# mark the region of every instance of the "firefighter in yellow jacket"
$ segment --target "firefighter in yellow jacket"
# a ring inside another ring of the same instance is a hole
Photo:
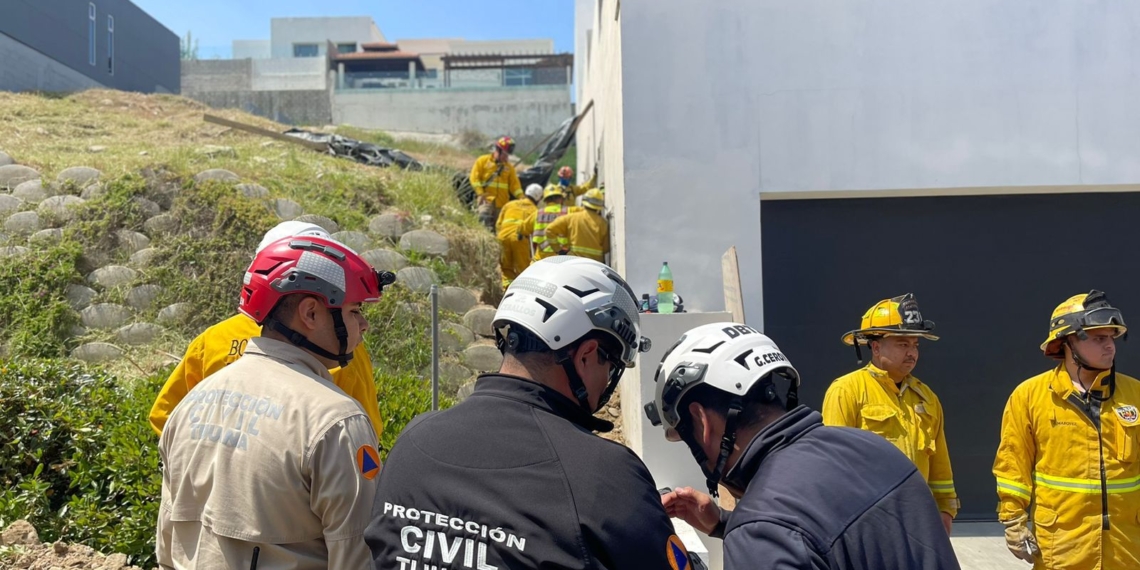
[[[1116,339],[1128,332],[1120,311],[1112,306],[1102,292],[1094,291],[1069,298],[1053,311],[1046,340],[1040,347],[1045,355],[1059,361],[1055,368],[1022,382],[1011,394],[1003,413],[1001,438],[993,468],[1000,502],[997,515],[1006,527],[1007,546],[1016,557],[1034,563],[1034,569],[1057,568],[1108,570],[1140,569],[1140,381],[1115,371]]]
[[[537,184],[531,184],[527,189],[523,198],[511,201],[502,209],[496,224],[497,238],[501,247],[500,266],[504,290],[524,270],[531,264],[530,243],[519,232],[519,228],[528,217],[537,210],[536,206],[542,196],[543,188]]]
[[[475,161],[470,174],[470,182],[476,195],[478,216],[483,224],[493,230],[500,211],[510,200],[521,198],[523,191],[516,170],[508,159],[516,146],[512,138],[504,136],[498,139],[492,146],[491,153],[481,156]]]
[[[597,172],[596,167],[593,175],[586,183],[578,185],[572,184],[573,170],[568,166],[563,166],[558,170],[559,185],[563,192],[566,200],[572,201],[578,197],[583,195],[590,190],[594,189],[597,177]]]
[[[519,235],[525,237],[531,237],[534,262],[545,258],[558,255],[559,249],[556,243],[547,238],[546,231],[549,225],[559,218],[573,212],[579,212],[581,208],[566,205],[564,195],[560,187],[551,183],[545,189],[543,195],[543,202],[539,209],[529,215],[520,228]]]
[[[860,428],[879,434],[892,443],[913,461],[927,482],[941,512],[944,525],[948,534],[960,505],[955,489],[944,429],[944,414],[940,401],[931,388],[912,375],[919,356],[919,339],[935,341],[940,337],[933,335],[934,323],[923,319],[913,294],[908,294],[878,302],[863,315],[860,329],[846,333],[841,341],[854,347],[861,361],[860,345],[868,347],[872,353],[871,364],[835,380],[826,392],[822,412],[824,424]]]
[[[583,210],[565,215],[557,219],[546,228],[546,239],[556,244],[560,254],[567,254],[584,257],[603,263],[610,250],[608,221],[601,215],[604,208],[604,196],[599,189],[591,189],[583,195],[582,204]]]
[[[254,320],[240,313],[208,328],[191,342],[180,362],[162,387],[149,414],[149,420],[153,430],[160,435],[172,411],[191,389],[205,378],[233,362],[243,355],[249,340],[261,336],[261,327]],[[382,433],[383,423],[379,410],[377,394],[370,357],[362,342],[354,351],[354,358],[345,366],[331,371],[334,383],[361,405],[371,422],[378,439]],[[299,237],[310,236],[329,238],[329,234],[319,226],[295,221],[288,221],[280,224],[269,231],[259,245],[257,251],[280,239],[293,236]]]

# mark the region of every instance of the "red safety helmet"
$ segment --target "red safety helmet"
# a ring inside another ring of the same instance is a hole
[[[509,154],[514,152],[515,148],[515,141],[511,137],[507,136],[503,136],[498,139],[494,144],[494,146],[505,152]]]
[[[351,358],[351,351],[347,351],[347,335],[340,310],[345,304],[375,302],[380,299],[383,287],[395,282],[395,276],[389,272],[378,273],[361,257],[346,246],[334,240],[310,236],[284,238],[272,243],[258,252],[245,274],[238,310],[259,324],[270,327],[284,335],[293,343],[327,358],[338,360],[343,367]],[[317,346],[295,331],[269,318],[273,310],[283,297],[292,294],[308,294],[321,298],[332,315],[340,346],[340,354],[332,354]]]

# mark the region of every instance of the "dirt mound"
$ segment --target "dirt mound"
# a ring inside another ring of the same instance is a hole
[[[51,570],[67,568],[77,568],[103,570],[141,570],[136,567],[128,565],[128,557],[123,554],[103,555],[84,545],[71,545],[61,542],[46,544],[40,542],[36,529],[28,521],[18,520],[4,530],[0,538],[0,568],[35,570]]]

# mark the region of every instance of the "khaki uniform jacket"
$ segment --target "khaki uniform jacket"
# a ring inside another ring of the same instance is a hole
[[[249,568],[254,547],[260,547],[258,569],[370,568],[370,555],[361,535],[368,524],[380,466],[371,422],[360,406],[334,385],[326,367],[312,355],[287,343],[265,338],[251,338],[243,357],[196,385],[172,412],[160,439],[160,453],[164,466],[161,502],[156,539],[157,561],[162,568]]]
[[[239,313],[208,328],[190,343],[182,359],[162,388],[150,412],[150,423],[156,434],[160,435],[169,415],[181,400],[198,382],[240,358],[250,338],[259,337],[261,333],[261,326],[248,316]],[[333,369],[331,373],[334,383],[362,406],[370,418],[378,437],[382,435],[384,423],[379,410],[376,386],[370,357],[363,342],[353,350],[353,358],[345,367]]]

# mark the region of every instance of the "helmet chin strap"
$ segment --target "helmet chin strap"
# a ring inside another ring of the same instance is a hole
[[[684,422],[676,428],[677,433],[686,444],[706,478],[706,482],[710,495],[715,498],[719,496],[718,485],[723,477],[728,458],[734,449],[737,433],[737,422],[743,406],[743,399],[736,395],[732,400],[726,415],[725,430],[720,443],[719,453],[714,468],[710,470],[707,466],[708,456],[697,442],[693,432],[692,420]]]
[[[595,411],[589,403],[589,394],[583,380],[577,371],[573,364],[573,358],[571,354],[571,350],[568,348],[558,352],[557,363],[561,365],[567,376],[570,388],[579,405],[583,410],[592,415]],[[613,391],[607,388],[608,393]]]
[[[1101,402],[1111,399],[1115,393],[1115,359],[1109,368],[1097,368],[1088,364],[1080,354],[1072,340],[1072,335],[1066,337],[1065,343],[1069,346],[1071,355],[1078,367],[1078,370],[1083,369],[1098,373],[1098,374],[1107,370],[1111,372],[1106,376],[1102,382],[1102,386],[1106,387],[1107,391],[1107,395],[1102,397],[1090,390],[1088,392],[1090,397]]]
[[[336,361],[340,367],[346,366],[351,360],[353,356],[352,352],[347,352],[347,342],[348,336],[347,331],[340,308],[329,308],[333,320],[335,333],[339,344],[339,354],[332,353],[314,343],[300,333],[290,328],[276,319],[268,319],[263,326],[275,331],[284,336],[288,342],[324,358]]]

